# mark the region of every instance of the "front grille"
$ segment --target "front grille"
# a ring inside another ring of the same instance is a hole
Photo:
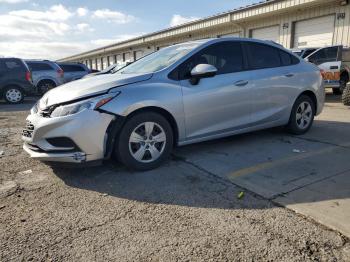
[[[34,130],[34,126],[30,121],[26,121],[26,125],[24,129],[22,131],[22,136],[24,136],[30,138],[31,138]]]

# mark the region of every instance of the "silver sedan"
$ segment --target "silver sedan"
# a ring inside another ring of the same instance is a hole
[[[112,74],[102,75],[72,82],[49,91],[32,109],[23,132],[24,148],[31,157],[50,162],[93,163],[115,156],[120,162],[133,169],[144,170],[155,168],[168,158],[174,146],[178,146],[278,126],[285,126],[287,130],[295,134],[303,134],[311,128],[315,114],[320,114],[323,108],[325,93],[321,74],[318,68],[311,64],[302,60],[277,44],[251,39],[231,38],[196,41],[170,46],[143,58]]]

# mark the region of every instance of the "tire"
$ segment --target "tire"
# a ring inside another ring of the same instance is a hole
[[[23,102],[24,98],[24,94],[21,88],[17,86],[9,86],[4,89],[3,96],[6,102],[10,104],[18,104]]]
[[[350,85],[347,85],[343,92],[342,97],[342,103],[347,106],[350,106]]]
[[[336,95],[341,95],[342,94],[342,90],[339,88],[332,88],[333,94]]]
[[[56,87],[56,85],[53,81],[49,80],[43,80],[41,81],[40,81],[37,87],[38,89],[38,93],[40,94],[44,94],[51,89],[55,87]]]
[[[126,122],[120,132],[119,136],[116,140],[116,144],[114,150],[118,160],[130,169],[142,171],[150,170],[159,167],[171,154],[173,147],[173,131],[168,121],[160,114],[153,112],[143,112],[135,115]],[[151,132],[147,132],[147,128],[153,131]],[[157,143],[155,137],[157,137],[158,142]]]
[[[287,126],[287,130],[291,133],[297,135],[301,135],[306,133],[311,127],[312,126],[315,114],[315,104],[314,102],[309,96],[305,95],[300,95],[294,104],[291,113],[289,122]],[[302,104],[303,106],[304,104],[304,110],[303,108]]]

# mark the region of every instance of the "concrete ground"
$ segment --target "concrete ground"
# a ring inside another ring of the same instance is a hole
[[[196,260],[228,261],[239,260],[247,261],[258,260],[300,261],[310,260],[327,261],[350,261],[350,120],[350,109],[341,105],[339,97],[328,95],[325,110],[316,120],[314,126],[308,134],[300,137],[291,136],[279,128],[192,145],[176,149],[171,160],[157,170],[141,173],[131,172],[111,161],[100,167],[85,169],[63,169],[53,168],[28,158],[21,148],[20,131],[27,113],[34,101],[28,100],[24,105],[14,106],[0,104],[0,261],[17,260],[91,261],[114,260],[123,261],[146,260]]]

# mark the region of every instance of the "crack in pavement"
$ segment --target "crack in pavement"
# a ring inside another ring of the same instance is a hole
[[[338,144],[326,141],[324,141],[316,139],[301,137],[299,136],[289,135],[289,137],[292,137],[297,139],[306,141],[319,143],[329,145],[338,147],[346,149],[350,149],[350,143],[343,144],[342,146],[342,144]]]
[[[272,201],[278,197],[284,197],[284,195],[285,195],[298,190],[306,187],[326,180],[337,176],[342,175],[348,172],[350,172],[350,169],[349,169],[333,174],[311,182],[295,188],[288,191],[284,192],[274,195],[271,198],[267,199]]]

